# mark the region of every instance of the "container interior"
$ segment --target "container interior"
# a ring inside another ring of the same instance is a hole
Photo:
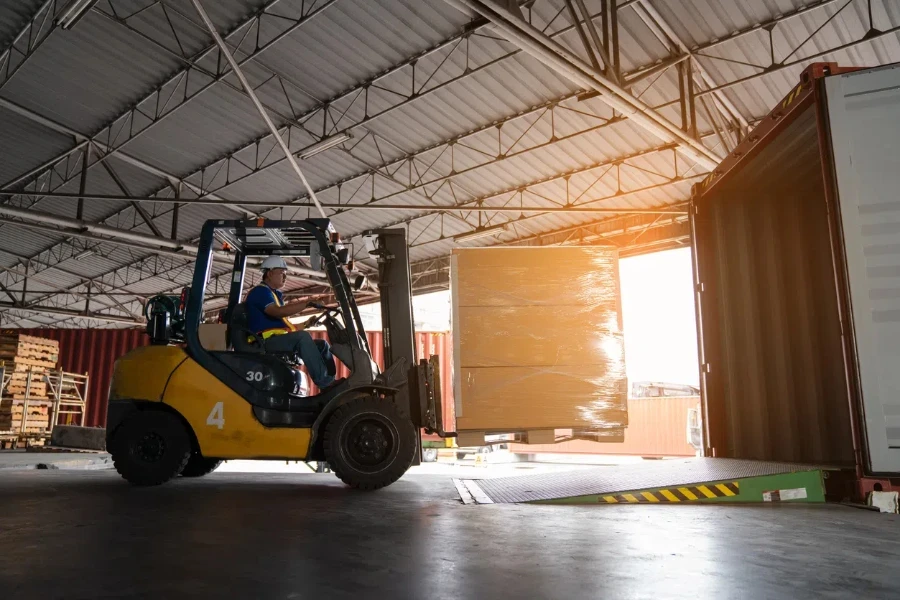
[[[848,400],[822,165],[819,149],[815,108],[812,104],[755,156],[749,157],[716,186],[697,199],[695,230],[703,354],[708,367],[703,375],[709,437],[705,444],[714,450],[715,456],[849,466],[854,462]]]

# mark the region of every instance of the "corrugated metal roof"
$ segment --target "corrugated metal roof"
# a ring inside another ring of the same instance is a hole
[[[21,174],[50,159],[72,146],[71,137],[51,131],[4,108],[0,108],[0,148],[13,150],[3,152],[0,162],[0,183],[11,181]]]
[[[90,12],[76,27],[69,30],[55,29],[29,61],[3,89],[3,95],[29,109],[83,133],[91,133],[120,112],[163,75],[176,67],[177,61],[122,27]]]
[[[21,0],[14,2],[8,2],[0,3],[0,47],[5,47],[11,43],[15,37],[31,19],[36,12],[45,0]]]
[[[498,161],[484,155],[498,153],[496,128],[466,138],[450,153],[442,142],[578,91],[579,87],[499,36],[493,28],[484,28],[417,60],[415,98],[352,130],[354,150],[333,149],[301,162],[305,174],[323,202],[369,202],[373,194],[371,178],[351,177],[412,152],[425,187],[405,191],[408,174],[399,173],[393,182],[382,173],[374,179],[374,195],[396,205],[451,204],[477,197],[495,206],[511,200],[508,189],[526,185],[525,203],[547,207],[574,198],[608,208],[652,208],[685,200],[691,179],[636,193],[627,192],[660,183],[675,175],[670,153],[632,157],[613,171],[606,163],[662,145],[660,140],[628,120],[583,133],[613,115],[601,98],[565,101],[551,114],[530,113],[502,125]],[[442,0],[336,0],[309,22],[267,50],[245,69],[263,101],[283,114],[303,112],[463,31],[470,17]],[[79,131],[92,134],[178,71],[183,65],[127,29],[94,12],[71,31],[56,31],[0,94]],[[211,186],[227,199],[287,201],[306,192],[247,98],[221,82],[127,144],[125,152],[198,185]],[[854,0],[829,24],[824,23],[845,1],[751,0],[738,3],[691,0],[676,3],[648,0],[675,33],[695,53],[714,86],[753,76],[769,65],[768,32],[761,30],[731,38],[732,34],[809,4],[813,8],[774,27],[775,61],[793,61],[860,39],[869,27],[867,2]],[[412,261],[446,255],[456,243],[446,238],[471,230],[478,216],[426,215],[407,210],[337,210],[333,220],[344,235],[381,225],[408,222]],[[69,138],[0,110],[0,181],[10,180],[73,145]],[[393,106],[412,84],[412,69],[407,67],[380,79],[369,91],[368,107],[355,93],[334,103],[328,128],[336,130]],[[804,62],[730,87],[723,92],[748,121],[764,115],[794,85]],[[669,57],[669,50],[640,17],[635,5],[619,12],[621,64],[625,72],[651,66]],[[174,49],[175,40],[160,4],[137,0],[101,0],[97,9],[123,16],[150,5],[128,21],[132,27]],[[673,69],[634,84],[632,91],[676,124],[680,124],[677,71]],[[858,65],[875,65],[900,60],[900,37],[891,34],[816,59]],[[484,245],[591,222],[595,215],[570,213],[532,216],[496,236],[466,243]],[[143,253],[105,242],[97,255],[66,260],[62,267],[93,278],[140,259]],[[188,55],[211,43],[188,0],[164,0],[179,39]],[[587,59],[575,30],[555,35],[571,22],[561,0],[534,3],[533,22],[555,36],[558,43]],[[86,200],[85,217],[146,233],[151,230],[126,202]],[[228,32],[265,5],[264,0],[226,0],[206,5],[220,31]],[[62,237],[4,225],[1,246],[28,256],[49,247]],[[205,219],[240,215],[228,207],[186,205],[179,212],[179,239],[194,239]],[[166,181],[113,157],[108,160],[135,196],[165,189]],[[33,1],[0,7],[0,42],[22,26],[39,4]],[[872,0],[873,28],[882,31],[900,25],[900,4],[889,0]],[[183,270],[175,275],[147,276],[127,288],[145,294],[188,282]],[[236,156],[253,165],[260,137],[259,152],[270,166],[251,176],[233,163],[234,173],[220,167],[226,154],[247,147]],[[95,194],[122,193],[100,165],[91,168],[86,189]],[[165,236],[171,229],[171,204],[142,204]],[[74,217],[75,201],[44,198],[35,209]],[[263,16],[258,37],[262,45],[287,26],[281,17]],[[288,16],[326,3],[282,0],[273,12]],[[697,103],[698,130],[709,134],[713,127],[702,101]],[[295,128],[290,147],[296,151],[314,139]],[[275,79],[266,81],[273,70],[288,80],[290,104]],[[516,212],[484,216],[492,224],[520,218]],[[269,214],[306,217],[307,209],[286,208]],[[255,28],[244,39],[239,57],[253,50]],[[718,136],[708,135],[702,142],[724,154]],[[321,117],[304,124],[320,136]],[[679,155],[679,176],[693,163]],[[587,9],[598,14],[601,2],[589,0]],[[59,191],[77,192],[77,178]],[[215,54],[200,64],[214,70]],[[0,253],[1,264],[12,264],[10,256]],[[65,285],[78,280],[70,275],[59,279]],[[559,175],[575,170],[567,184]],[[795,46],[814,33],[813,37],[794,53]],[[246,27],[228,40],[239,42]],[[349,178],[339,191],[333,184]]]

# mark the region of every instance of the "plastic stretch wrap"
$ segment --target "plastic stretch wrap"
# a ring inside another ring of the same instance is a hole
[[[620,429],[627,425],[626,384],[621,316],[617,250],[604,247],[455,248],[451,261],[451,288],[453,299],[454,351],[454,380],[458,429],[497,432],[548,428],[600,430]],[[608,440],[620,440],[622,436],[610,435]]]

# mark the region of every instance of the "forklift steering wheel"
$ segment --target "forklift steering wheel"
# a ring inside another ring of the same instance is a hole
[[[331,307],[314,302],[308,302],[307,307],[315,308],[327,312],[337,312],[339,311],[338,307]]]
[[[173,299],[164,295],[158,295],[149,299],[144,306],[144,317],[149,321],[151,317],[152,310],[157,303],[162,304],[165,311],[169,313],[171,317],[175,316],[177,308]]]

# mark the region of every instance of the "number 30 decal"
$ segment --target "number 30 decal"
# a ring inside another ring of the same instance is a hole
[[[224,426],[224,419],[223,402],[217,402],[214,406],[207,419],[206,424],[212,426],[217,426],[221,430]]]
[[[257,371],[248,371],[246,375],[246,381],[252,381],[261,382],[264,378],[263,372]]]

